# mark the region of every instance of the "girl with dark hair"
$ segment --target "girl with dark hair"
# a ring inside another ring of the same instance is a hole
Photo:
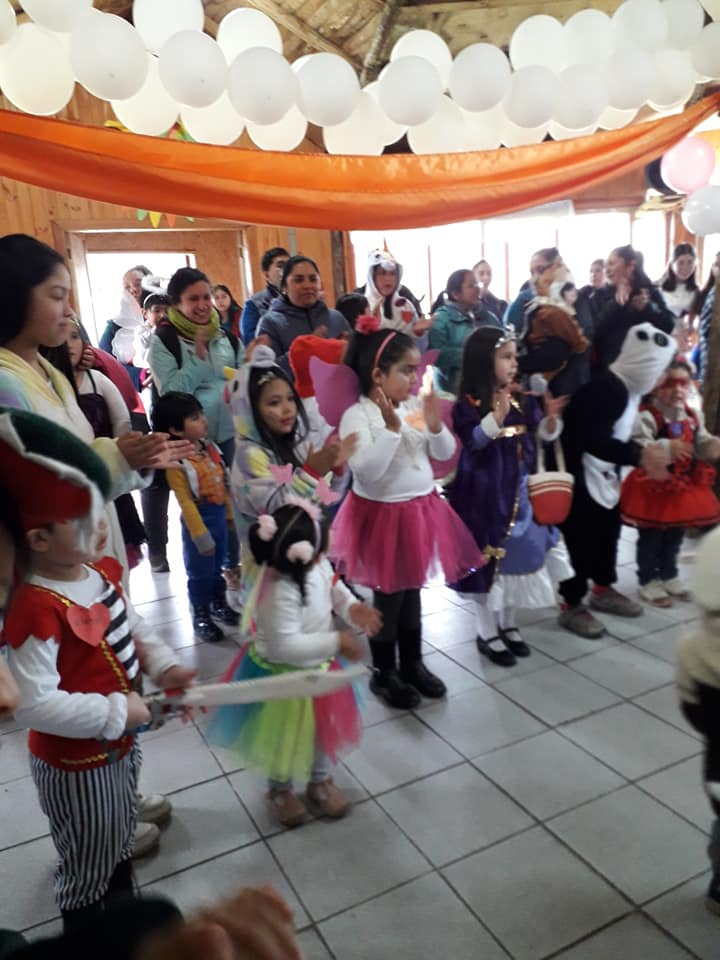
[[[695,294],[698,289],[696,277],[697,256],[695,248],[692,244],[684,242],[676,245],[673,251],[672,258],[658,284],[662,297],[668,309],[679,319],[688,313],[692,305]]]
[[[457,386],[456,382],[460,369],[463,346],[467,338],[477,326],[488,324],[499,327],[501,322],[493,315],[479,306],[480,300],[479,285],[472,270],[462,269],[453,272],[448,278],[445,290],[433,306],[434,322],[429,334],[429,348],[440,350],[435,366],[435,380],[437,388],[447,392],[454,392]]]
[[[300,335],[314,334],[331,338],[339,338],[348,335],[351,329],[345,317],[336,310],[328,308],[320,296],[322,285],[317,263],[308,256],[296,255],[288,259],[284,267],[280,286],[281,294],[273,300],[268,311],[262,317],[256,331],[256,337],[265,338],[265,343],[272,348],[280,365],[288,377],[292,379],[288,353],[293,340]]]
[[[237,302],[229,287],[224,284],[215,284],[212,289],[213,298],[216,309],[220,315],[222,328],[227,332],[231,332],[235,337],[239,339],[241,335],[240,330],[240,321],[242,313],[242,308]]]
[[[423,317],[416,300],[402,284],[403,267],[387,249],[376,248],[368,253],[368,270],[366,283],[360,290],[368,300],[368,312],[377,317],[381,328],[396,329],[417,338],[420,349],[425,345],[427,332],[433,321]]]
[[[333,613],[373,635],[380,627],[379,613],[363,604],[338,580],[324,555],[328,544],[328,524],[315,503],[288,495],[286,504],[259,516],[249,529],[249,547],[254,560],[264,572],[254,617],[256,629],[251,642],[239,654],[225,677],[232,680],[249,680],[322,665],[331,670],[342,668],[336,656],[358,661],[363,648],[350,630],[337,631],[333,623]],[[215,713],[207,734],[210,743],[233,750],[245,766],[260,767],[269,777],[267,800],[273,817],[283,826],[296,826],[304,821],[308,810],[293,790],[293,777],[307,779],[307,801],[321,815],[337,818],[347,813],[351,802],[334,784],[329,771],[342,752],[359,744],[361,725],[352,688],[348,688],[315,701],[309,698],[270,702],[239,707],[223,707]]]
[[[647,321],[666,333],[672,333],[675,326],[675,317],[667,307],[660,293],[645,272],[643,255],[628,244],[614,249],[605,261],[607,285],[591,302],[595,317],[595,330],[593,342],[594,366],[599,371],[607,369],[618,356],[630,328]]]
[[[555,584],[573,574],[556,528],[538,525],[533,518],[527,487],[529,473],[534,470],[536,458],[535,432],[541,440],[554,441],[563,429],[559,415],[566,398],[545,397],[546,415],[543,419],[539,403],[531,394],[519,400],[510,390],[518,372],[515,339],[487,326],[474,332],[465,343],[458,400],[453,410],[453,425],[463,447],[449,502],[471,530],[485,560],[485,565],[452,586],[475,602],[478,630],[476,641],[479,651],[495,664],[507,667],[515,665],[517,657],[529,656],[530,650],[520,634],[515,619],[517,608],[537,608],[556,604]]]
[[[168,322],[158,324],[151,336],[148,357],[154,386],[160,396],[168,392],[190,393],[199,401],[208,420],[208,437],[220,448],[226,465],[230,468],[234,459],[234,427],[224,397],[226,383],[225,368],[238,368],[245,354],[237,338],[222,329],[219,315],[212,302],[211,287],[207,276],[196,268],[184,267],[175,272],[168,283],[167,295],[171,305],[168,310]],[[240,588],[239,548],[234,531],[229,532],[225,562],[228,589],[236,591]],[[158,495],[156,509],[162,516],[166,515],[167,508]],[[163,556],[156,554],[159,569],[168,569]],[[167,491],[162,490],[163,500]]]
[[[411,337],[401,332],[377,329],[377,318],[362,318],[349,344],[345,362],[358,376],[361,397],[343,413],[339,428],[342,439],[358,434],[358,449],[348,460],[353,474],[353,488],[338,512],[333,529],[332,556],[349,581],[374,589],[374,604],[383,616],[383,630],[370,642],[374,671],[370,686],[372,691],[395,707],[407,709],[418,705],[421,694],[435,699],[445,695],[446,685],[423,664],[421,649],[422,638],[420,589],[437,574],[452,582],[483,563],[480,554],[463,524],[436,491],[430,459],[447,460],[453,455],[457,442],[442,420],[439,403],[432,386],[432,375],[425,377],[420,403],[411,396],[416,380],[420,356]]]

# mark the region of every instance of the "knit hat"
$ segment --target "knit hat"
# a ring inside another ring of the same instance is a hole
[[[102,511],[102,502],[110,493],[110,477],[106,467],[90,446],[62,427],[43,417],[27,412],[0,408],[0,490],[16,504],[22,525],[26,531],[55,522],[98,517]]]
[[[698,605],[708,611],[720,611],[720,597],[718,593],[718,570],[720,570],[720,528],[716,528],[703,537],[698,548],[695,561],[693,575],[693,592]]]
[[[315,389],[310,372],[310,361],[314,356],[330,364],[341,364],[346,345],[345,341],[318,337],[314,335],[303,335],[296,338],[292,343],[289,350],[289,361],[295,380],[295,387],[300,397],[305,400],[315,395]]]

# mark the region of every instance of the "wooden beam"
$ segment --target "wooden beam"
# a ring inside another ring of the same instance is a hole
[[[362,86],[375,78],[384,61],[384,53],[389,35],[403,1],[404,0],[385,0],[374,38],[364,60],[360,80]]]
[[[277,25],[283,27],[291,33],[303,41],[313,50],[334,53],[345,59],[359,72],[362,66],[361,62],[342,48],[324,36],[292,13],[286,11],[274,0],[250,0],[251,5],[273,19]]]
[[[480,14],[485,10],[516,8],[527,8],[528,13],[551,13],[554,17],[562,13],[566,8],[579,9],[580,5],[572,0],[554,0],[551,8],[546,5],[540,4],[532,0],[406,0],[403,6],[408,13],[416,12],[426,14],[448,14],[474,12]],[[613,10],[620,5],[619,0],[606,0],[606,2],[595,4],[593,8],[608,10]]]

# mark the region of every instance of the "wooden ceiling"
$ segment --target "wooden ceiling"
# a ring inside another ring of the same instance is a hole
[[[214,35],[221,20],[229,12],[239,7],[253,7],[267,14],[279,27],[283,37],[285,56],[291,61],[307,53],[326,51],[340,54],[354,65],[365,81],[372,80],[387,59],[394,43],[403,33],[415,28],[432,29],[444,38],[454,54],[474,42],[487,42],[506,47],[515,28],[528,17],[540,13],[554,15],[563,22],[580,9],[590,7],[612,13],[620,4],[620,0],[551,0],[545,3],[538,0],[204,0],[207,32]],[[131,19],[132,3],[127,0],[95,0],[95,8]],[[15,9],[22,10],[21,0],[14,0]]]

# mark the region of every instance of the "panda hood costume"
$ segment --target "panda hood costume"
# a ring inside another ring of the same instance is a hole
[[[619,496],[620,484],[619,467],[639,465],[643,448],[630,439],[634,423],[642,397],[651,390],[671,361],[676,349],[673,339],[650,323],[645,322],[632,327],[626,336],[620,354],[610,368],[578,389],[571,399],[564,413],[563,446],[568,470],[574,474],[575,482],[571,512],[562,528],[576,577],[561,584],[560,591],[567,605],[573,607],[581,602],[590,580],[603,589],[616,581],[616,554],[620,528]]]

